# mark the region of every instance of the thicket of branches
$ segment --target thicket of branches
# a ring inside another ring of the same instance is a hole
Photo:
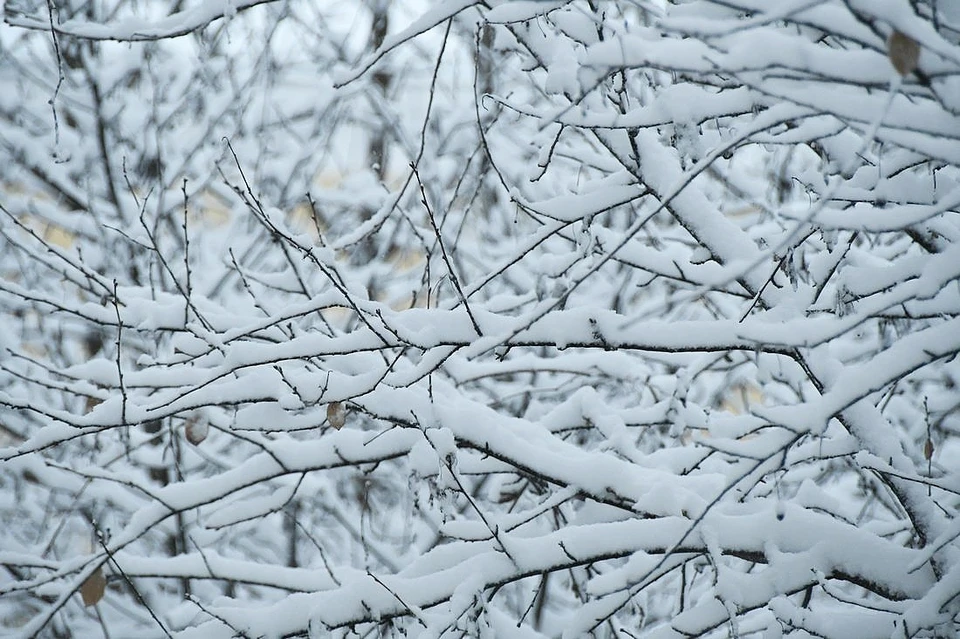
[[[60,637],[516,636],[521,637],[943,637],[957,634],[960,597],[958,434],[960,427],[960,12],[949,2],[705,0],[690,2],[308,2],[8,1],[0,41],[0,215],[0,634]]]

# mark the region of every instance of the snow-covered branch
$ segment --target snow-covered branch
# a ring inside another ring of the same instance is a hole
[[[157,636],[710,637],[935,637],[955,635],[960,620],[960,477],[952,462],[960,445],[960,128],[960,14],[947,3],[696,1],[686,3],[562,1],[309,3],[291,2],[25,2],[7,9],[0,78],[17,91],[0,96],[0,145],[6,157],[0,199],[0,634],[26,637]]]

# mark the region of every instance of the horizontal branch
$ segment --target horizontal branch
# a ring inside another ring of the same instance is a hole
[[[259,5],[272,3],[278,0],[228,0],[224,2],[202,2],[193,7],[156,20],[140,18],[130,18],[110,24],[104,24],[73,19],[58,24],[54,22],[53,29],[57,34],[89,40],[129,42],[152,41],[179,37],[193,33],[218,20]],[[4,20],[11,26],[33,30],[50,31],[51,21],[49,15],[7,15]]]

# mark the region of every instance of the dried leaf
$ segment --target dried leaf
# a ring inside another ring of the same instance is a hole
[[[929,461],[932,457],[934,452],[934,445],[931,439],[928,438],[925,443],[924,450],[924,458]]]
[[[91,412],[95,408],[102,403],[103,400],[92,396],[87,396],[85,404],[85,414]]]
[[[333,402],[327,405],[327,420],[331,426],[338,430],[344,426],[346,414],[345,409],[341,402]]]
[[[197,418],[193,418],[187,421],[185,428],[185,436],[188,442],[194,445],[198,445],[206,439],[209,430],[209,426],[206,420]]]
[[[902,76],[906,76],[915,70],[918,64],[920,52],[920,47],[918,43],[910,37],[903,33],[895,30],[888,39],[888,55],[891,62],[897,72]]]
[[[81,586],[80,591],[84,605],[89,607],[98,603],[102,598],[104,594],[106,585],[106,579],[101,568],[99,568],[87,578]]]

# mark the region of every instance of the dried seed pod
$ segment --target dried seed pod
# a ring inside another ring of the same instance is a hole
[[[338,430],[344,426],[346,414],[345,408],[341,402],[333,402],[327,405],[327,420],[331,426]]]
[[[186,422],[185,431],[185,436],[188,442],[194,445],[198,445],[206,439],[209,429],[209,425],[206,420],[198,418],[191,418]]]
[[[888,56],[894,68],[901,76],[905,76],[913,72],[917,67],[920,54],[920,47],[918,43],[909,36],[899,31],[894,31],[890,36],[888,40]]]
[[[80,587],[80,592],[84,605],[89,607],[98,603],[102,598],[104,594],[106,585],[106,580],[101,567],[88,577]]]
[[[934,445],[931,439],[929,438],[925,441],[924,450],[924,458],[929,461],[932,457],[934,452]]]

